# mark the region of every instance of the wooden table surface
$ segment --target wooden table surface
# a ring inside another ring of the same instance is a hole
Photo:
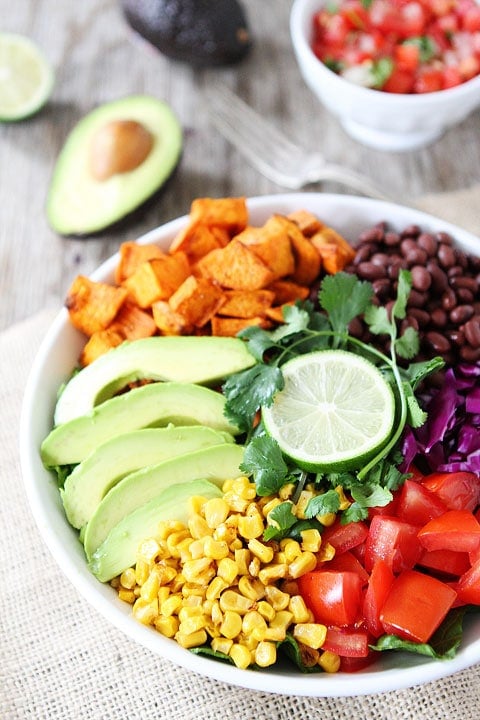
[[[370,177],[393,192],[411,195],[466,188],[479,181],[480,147],[478,140],[480,113],[476,113],[431,146],[420,151],[404,153],[387,153],[371,150],[350,139],[307,89],[297,68],[289,38],[289,16],[292,0],[244,0],[255,48],[241,64],[228,67],[199,69],[171,60],[149,48],[129,31],[116,0],[14,0],[0,0],[1,30],[26,34],[40,45],[56,70],[56,83],[50,103],[35,118],[19,123],[0,125],[0,330],[46,306],[60,307],[72,278],[79,272],[88,273],[117,249],[119,244],[188,211],[194,197],[279,193],[284,189],[266,179],[248,165],[212,127],[205,103],[205,88],[222,81],[292,137],[310,149],[321,149],[329,160],[369,173]],[[179,169],[161,198],[132,224],[92,239],[63,239],[48,227],[44,209],[47,190],[55,160],[69,131],[79,119],[98,104],[134,93],[149,93],[171,104],[185,131],[184,151]],[[345,192],[344,188],[328,182],[308,189]]]

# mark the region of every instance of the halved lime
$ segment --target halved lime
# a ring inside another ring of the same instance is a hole
[[[285,384],[283,390],[276,392],[272,406],[262,408],[262,416],[267,431],[278,443],[282,451],[296,462],[299,467],[313,472],[335,472],[361,468],[388,440],[392,431],[395,415],[395,402],[392,389],[376,366],[359,355],[341,350],[325,350],[302,355],[286,363],[282,367]]]
[[[47,101],[52,91],[54,79],[54,74],[50,65],[36,44],[29,39],[21,35],[10,33],[0,33],[0,121],[11,121],[20,120],[30,116],[39,110]]]

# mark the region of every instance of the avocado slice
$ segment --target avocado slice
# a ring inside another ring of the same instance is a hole
[[[214,430],[208,427],[200,426],[172,427],[143,429],[118,435],[95,449],[85,460],[75,467],[72,473],[67,477],[62,494],[62,498],[67,518],[73,527],[80,528],[86,524],[105,495],[122,477],[141,468],[196,450],[211,446],[234,441],[232,435]]]
[[[186,524],[188,520],[188,501],[194,494],[209,499],[223,496],[221,491],[214,483],[201,479],[173,485],[164,490],[157,496],[126,516],[115,526],[111,530],[106,538],[93,554],[89,566],[93,574],[102,582],[107,582],[135,564],[138,547],[142,541],[156,535],[158,528],[159,522],[167,520],[177,520]]]
[[[112,529],[124,518],[159,495],[164,490],[172,485],[199,479],[207,479],[220,486],[227,479],[241,475],[240,465],[243,459],[244,450],[243,446],[225,443],[220,445],[192,452],[131,473],[118,482],[105,496],[88,522],[83,537],[85,551],[89,562],[92,558],[94,553],[106,539]]]
[[[179,163],[183,142],[182,129],[170,106],[154,97],[145,95],[133,95],[101,105],[82,118],[71,131],[57,159],[47,197],[46,212],[50,226],[61,235],[84,235],[98,233],[127,216],[142,205],[161,188]]]
[[[228,421],[224,414],[225,398],[221,393],[199,385],[169,382],[148,384],[134,389],[106,401],[95,408],[89,413],[62,424],[53,429],[41,444],[40,452],[42,461],[46,467],[52,468],[64,465],[76,464],[82,461],[100,445],[120,434],[143,428],[165,426],[171,423],[175,425],[205,425],[214,429],[235,435],[239,434],[239,429]]]
[[[244,8],[238,0],[122,0],[122,7],[125,18],[131,28],[166,56],[198,66],[216,66],[238,62],[247,54],[252,44]]]
[[[177,337],[155,336],[124,343],[102,355],[71,378],[65,386],[57,402],[54,418],[55,425],[59,425],[91,411],[95,406],[111,397],[130,382],[145,379],[214,385],[230,375],[254,365],[255,360],[248,350],[247,343],[239,338],[188,336]]]

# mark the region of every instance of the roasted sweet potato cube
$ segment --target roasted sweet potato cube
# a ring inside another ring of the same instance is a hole
[[[128,340],[134,340],[154,335],[157,331],[157,327],[150,312],[144,311],[127,299],[120,309],[109,328],[120,333]]]
[[[170,248],[170,255],[182,250],[187,256],[191,263],[196,263],[199,259],[213,250],[224,246],[209,227],[203,225],[199,225],[195,227],[188,226],[176,236]]]
[[[98,331],[106,329],[114,319],[127,296],[127,291],[123,288],[114,287],[106,283],[93,281],[82,275],[78,275],[73,282],[68,291],[65,303],[72,323],[75,327],[89,336]]]
[[[271,306],[275,296],[273,291],[260,289],[252,291],[234,290],[225,291],[224,295],[226,299],[224,303],[218,311],[218,315],[242,318],[249,318],[257,315],[261,316],[265,315],[265,311]]]
[[[192,325],[197,327],[201,327],[205,325],[219,309],[225,300],[223,291],[219,285],[210,279],[204,278],[197,278],[191,275],[181,285],[170,298],[169,303],[172,310],[184,317],[187,325]]]
[[[175,336],[185,334],[190,334],[192,331],[192,326],[188,325],[183,315],[173,310],[167,301],[156,301],[152,306],[153,318],[155,323],[162,335]]]
[[[84,347],[80,355],[79,361],[82,366],[86,366],[105,353],[124,342],[125,338],[121,332],[110,328],[94,332],[90,337]]]
[[[231,236],[240,232],[246,227],[248,219],[248,214],[245,197],[233,197],[231,198],[198,198],[194,200],[191,205],[189,216],[190,223],[195,226],[200,224],[210,226],[216,226],[227,230]]]
[[[156,244],[149,244],[141,245],[132,241],[126,241],[120,245],[119,252],[119,261],[116,266],[114,279],[117,284],[121,284],[125,279],[133,274],[141,264],[154,258],[159,258],[165,255]]]
[[[348,264],[352,261],[355,256],[355,252],[352,246],[337,232],[333,228],[325,227],[311,237],[311,242],[317,249],[322,259],[322,265],[327,273],[333,274],[342,270]]]
[[[190,274],[190,266],[186,255],[182,251],[171,255],[166,255],[160,258],[155,258],[140,265],[136,272],[124,281],[123,285],[127,290],[130,298],[141,308],[148,308],[154,301],[168,299],[172,294]]]
[[[281,228],[286,232],[289,238],[295,264],[294,270],[289,274],[291,279],[299,284],[307,286],[312,284],[318,278],[321,268],[321,258],[318,251],[301,231],[297,224],[286,216],[276,214],[270,218],[267,224]]]
[[[197,263],[196,270],[203,276],[214,280],[225,288],[243,290],[257,290],[266,286],[275,278],[274,274],[261,258],[247,246],[234,238],[225,248],[212,251]]]
[[[294,257],[292,251],[289,237],[285,229],[277,224],[268,222],[262,228],[248,228],[243,232],[236,236],[235,239],[245,244],[259,256],[271,270],[276,278],[284,277],[293,273],[295,266]]]
[[[271,327],[271,323],[264,317],[239,318],[219,317],[218,315],[213,317],[211,321],[212,335],[219,336],[226,336],[230,337],[235,336],[242,330],[247,327],[254,325],[267,329]]]
[[[315,233],[321,230],[324,225],[314,214],[304,209],[300,209],[289,214],[287,218],[293,221],[298,226],[300,230],[305,236],[310,237]]]
[[[303,300],[307,298],[310,292],[309,288],[287,280],[278,280],[269,285],[268,289],[274,292],[274,305],[282,305],[289,302],[294,302],[297,300]]]

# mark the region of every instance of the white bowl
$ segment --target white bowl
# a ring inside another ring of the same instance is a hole
[[[22,411],[20,434],[21,463],[25,487],[32,511],[42,536],[61,569],[85,599],[111,623],[149,650],[183,667],[214,679],[255,690],[299,696],[351,696],[382,692],[408,687],[441,678],[480,662],[480,616],[471,620],[456,658],[448,661],[435,661],[413,655],[383,654],[375,664],[357,674],[302,674],[288,665],[266,671],[240,670],[233,666],[192,654],[173,641],[133,619],[130,606],[118,599],[117,594],[109,585],[102,584],[89,572],[77,533],[66,521],[55,479],[42,465],[39,454],[40,443],[51,429],[57,389],[75,367],[83,342],[82,335],[69,324],[67,312],[63,308],[47,333],[33,365],[26,389]],[[361,230],[383,220],[389,221],[393,228],[400,230],[415,222],[427,230],[441,230],[452,233],[461,247],[470,252],[479,252],[480,241],[469,233],[421,212],[401,206],[358,197],[311,193],[296,193],[254,198],[248,201],[251,222],[261,224],[273,213],[286,213],[304,208],[315,213],[353,241]],[[148,233],[140,239],[141,243],[156,242],[163,248],[167,248],[175,234],[187,222],[184,216]],[[104,263],[92,276],[96,280],[112,281],[114,267],[118,259],[118,254]]]
[[[339,119],[343,127],[355,139],[378,150],[401,151],[412,150],[435,141],[449,128],[464,120],[474,109],[480,106],[480,75],[458,86],[449,89],[423,94],[397,94],[379,91],[360,86],[346,80],[326,67],[315,55],[311,49],[312,17],[325,4],[325,0],[294,0],[290,18],[290,32],[294,50],[302,76],[309,87],[325,107]]]

